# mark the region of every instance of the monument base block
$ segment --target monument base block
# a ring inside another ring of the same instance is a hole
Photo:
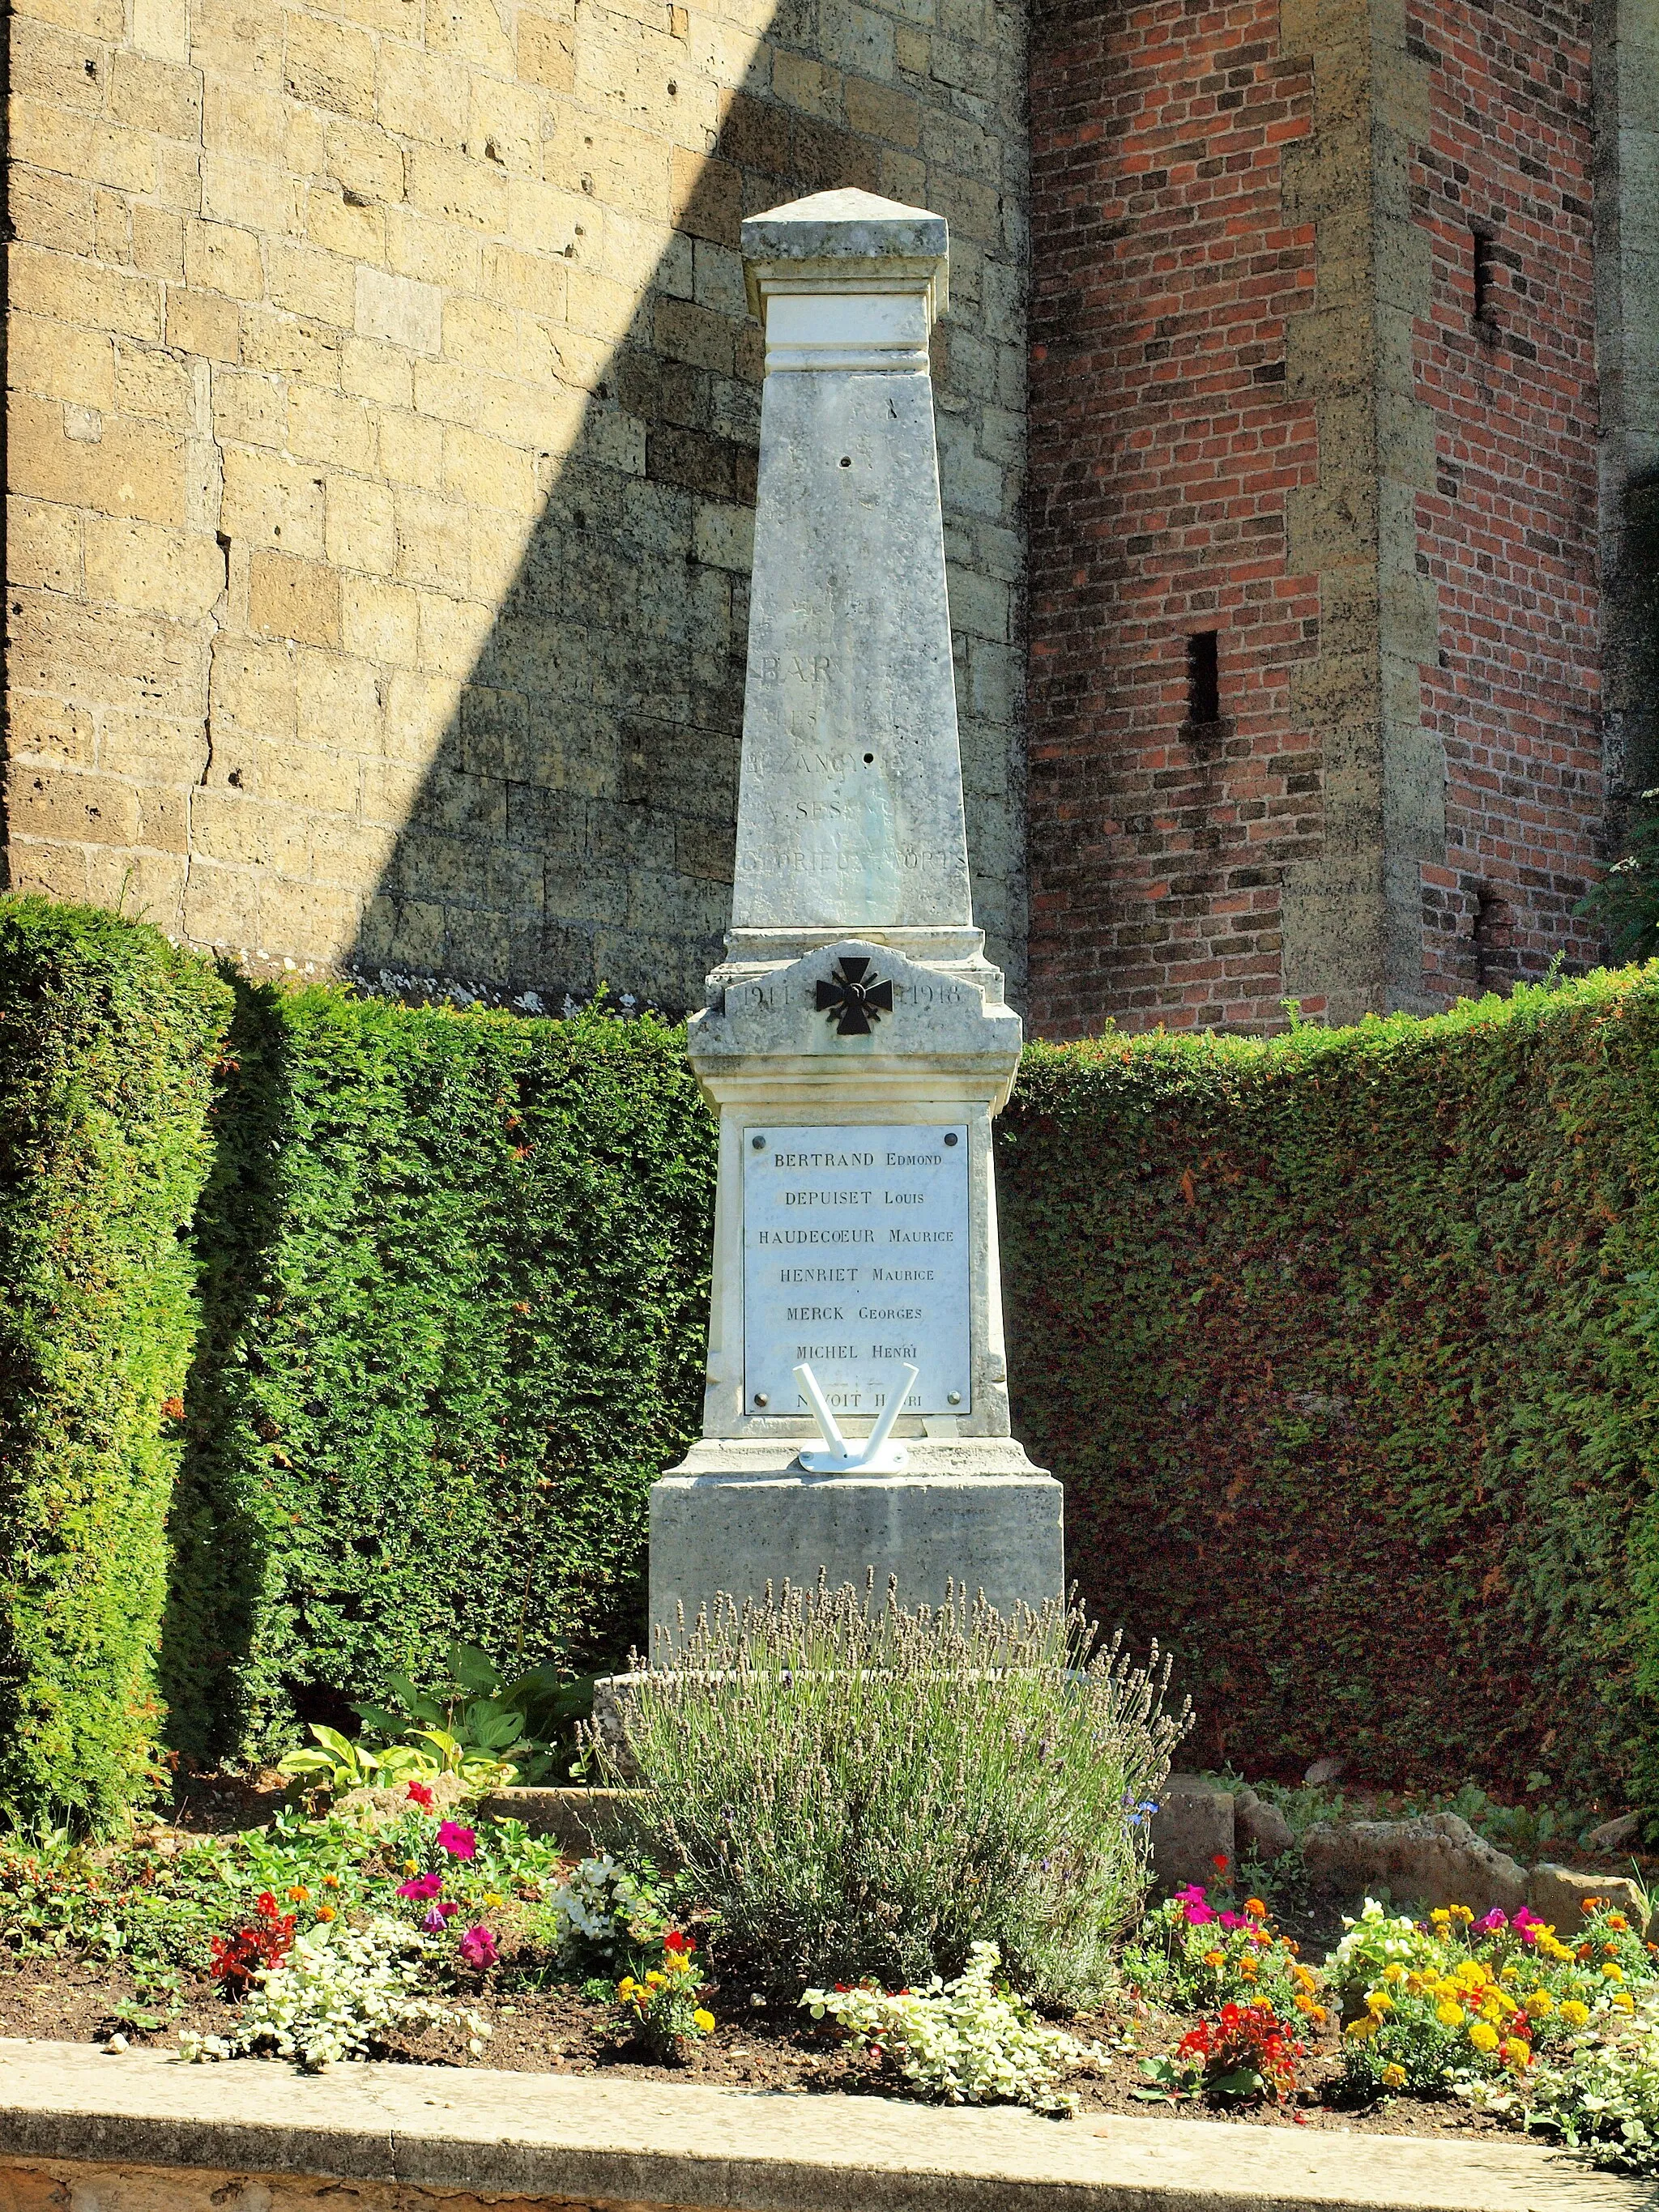
[[[897,1474],[809,1474],[787,1440],[705,1439],[653,1486],[650,1501],[650,1613],[652,1627],[678,1636],[682,1607],[686,1626],[722,1591],[740,1602],[783,1581],[811,1586],[823,1570],[832,1587],[862,1584],[872,1566],[880,1589],[896,1573],[902,1606],[941,1602],[949,1581],[1006,1612],[1018,1601],[1036,1607],[1063,1592],[1062,1485],[1030,1462],[1016,1440],[993,1437],[909,1441],[906,1471]]]

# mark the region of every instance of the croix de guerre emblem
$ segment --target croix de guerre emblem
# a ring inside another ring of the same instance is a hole
[[[816,984],[816,1008],[834,1020],[837,1036],[871,1035],[872,1023],[894,1009],[892,981],[870,978],[871,962],[863,957],[846,956],[840,961],[831,980]]]

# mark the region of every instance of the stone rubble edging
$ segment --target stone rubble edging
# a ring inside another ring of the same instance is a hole
[[[1647,2185],[1594,2172],[1576,2158],[1528,2141],[1312,2133],[1209,2121],[1093,2115],[1061,2124],[1012,2109],[939,2109],[881,2099],[386,2064],[349,2065],[309,2078],[276,2061],[188,2067],[162,2051],[133,2051],[115,2057],[79,2044],[0,2039],[0,2167],[28,2159],[299,2175],[652,2207],[699,2207],[719,2212],[1644,2212],[1653,2201]]]

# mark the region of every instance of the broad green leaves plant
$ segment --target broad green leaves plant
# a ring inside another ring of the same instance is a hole
[[[553,1765],[550,1748],[530,1735],[522,1700],[544,1692],[544,1671],[533,1669],[508,1683],[479,1648],[459,1642],[450,1648],[447,1681],[431,1691],[421,1691],[410,1674],[396,1671],[387,1676],[387,1703],[355,1705],[372,1741],[389,1746],[400,1737],[426,1745],[443,1771],[457,1772],[482,1787],[538,1782]]]
[[[442,1771],[441,1759],[432,1751],[406,1744],[393,1744],[376,1750],[323,1724],[312,1724],[309,1732],[314,1740],[313,1747],[292,1750],[279,1762],[278,1771],[288,1777],[321,1783],[337,1794],[359,1787],[383,1787]]]

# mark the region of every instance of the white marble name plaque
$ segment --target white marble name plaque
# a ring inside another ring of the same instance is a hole
[[[752,1415],[791,1415],[809,1411],[792,1370],[810,1364],[833,1410],[855,1414],[878,1414],[907,1364],[920,1370],[904,1410],[925,1415],[970,1413],[969,1219],[967,1127],[930,1125],[748,1127],[743,1132],[744,1310],[746,1411]]]

